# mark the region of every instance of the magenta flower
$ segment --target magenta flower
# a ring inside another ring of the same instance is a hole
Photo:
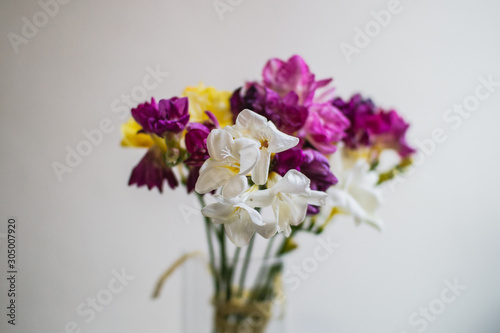
[[[204,162],[210,157],[207,147],[207,138],[211,130],[220,126],[215,116],[210,111],[205,111],[209,118],[209,119],[202,124],[198,123],[189,123],[186,128],[185,143],[186,149],[190,155],[184,162],[189,168],[189,172],[186,185],[188,193],[192,192],[194,189],[199,176],[199,171]]]
[[[235,91],[230,99],[232,112],[235,120],[241,110],[250,109],[272,121],[280,131],[288,134],[292,134],[301,128],[304,124],[307,118],[308,112],[307,108],[298,104],[298,97],[296,93],[292,91],[286,94],[283,98],[277,93],[270,89],[268,89],[257,83],[248,83],[244,89],[240,88]]]
[[[262,73],[265,87],[271,89],[277,93],[283,98],[292,91],[298,95],[298,104],[308,106],[313,102],[315,90],[326,85],[332,81],[329,79],[315,81],[315,75],[311,73],[308,66],[300,56],[294,55],[285,62],[277,58],[270,59],[266,64]]]
[[[388,112],[376,107],[374,103],[369,99],[365,99],[359,94],[355,94],[348,102],[344,101],[340,98],[336,98],[333,102],[334,106],[340,109],[343,114],[350,120],[351,125],[346,131],[346,135],[343,140],[349,148],[354,149],[358,148],[362,146],[374,147],[378,149],[392,149],[398,152],[399,155],[404,158],[414,153],[415,149],[411,148],[406,141],[405,135],[409,125],[393,110]]]
[[[382,110],[375,115],[368,117],[366,121],[367,129],[373,145],[379,149],[394,149],[403,158],[404,158],[416,152],[416,150],[408,145],[405,137],[407,129],[409,128],[409,124],[407,123],[393,110],[387,112]]]
[[[320,104],[312,104],[309,108],[309,114],[304,126],[298,133],[299,137],[305,138],[311,145],[323,154],[327,155],[335,152],[337,148],[335,144],[343,138],[345,134],[345,130],[349,127],[349,120],[335,107],[329,103],[322,103]]]
[[[136,184],[139,187],[146,185],[150,191],[155,186],[162,194],[164,180],[166,180],[171,188],[174,189],[179,185],[175,175],[171,169],[171,168],[166,165],[162,151],[158,146],[152,146],[138,164],[134,167],[129,180],[129,186]]]
[[[166,132],[179,133],[183,131],[189,120],[188,105],[188,101],[187,97],[181,98],[174,97],[170,99],[163,99],[157,104],[153,97],[150,103],[139,104],[137,108],[132,109],[132,116],[142,127],[145,132],[152,133],[164,138]]]

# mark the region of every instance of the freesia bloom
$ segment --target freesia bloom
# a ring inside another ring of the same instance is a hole
[[[145,132],[155,134],[163,138],[167,132],[179,133],[183,131],[189,120],[188,105],[188,99],[174,97],[170,99],[163,99],[157,104],[153,97],[150,103],[146,102],[133,109],[132,110],[132,115],[136,121],[140,124]]]
[[[388,112],[376,107],[370,99],[364,99],[361,95],[356,94],[348,101],[344,101],[340,98],[336,98],[333,103],[350,121],[351,124],[346,131],[346,135],[343,140],[350,149],[357,149],[361,147],[370,147],[379,152],[384,149],[394,149],[400,156],[404,158],[414,153],[415,149],[411,148],[406,141],[405,135],[409,125],[393,110]]]
[[[237,196],[247,189],[247,181],[246,174],[252,170],[258,161],[259,153],[259,144],[256,140],[245,138],[239,138],[235,139],[224,129],[214,129],[209,134],[207,140],[207,147],[210,157],[203,165],[200,170],[200,174],[195,187],[197,193],[204,194],[223,186],[222,195],[228,198]]]
[[[298,97],[296,93],[291,91],[282,98],[279,94],[272,90],[264,87],[257,83],[251,83],[242,88],[236,89],[230,99],[231,105],[231,109],[235,119],[243,109],[250,109],[266,118],[274,123],[279,130],[290,135],[300,129],[304,124],[307,118],[308,112],[307,108],[298,104]]]
[[[311,73],[308,66],[300,56],[294,55],[286,61],[281,60],[277,58],[270,59],[266,64],[263,70],[263,80],[265,87],[273,90],[283,97],[293,91],[298,97],[298,104],[308,106],[312,103],[316,89],[321,88],[331,82],[331,79],[316,81],[314,73]]]
[[[266,224],[263,220],[261,214],[252,207],[246,204],[246,200],[251,193],[257,190],[258,186],[254,186],[241,195],[229,199],[221,196],[214,196],[218,202],[208,205],[202,209],[203,215],[211,218],[214,224],[224,224],[226,232],[229,238],[236,246],[241,247],[247,245],[252,237],[256,232],[265,238],[271,238],[276,232],[276,226],[273,224]]]
[[[216,118],[220,124],[220,127],[224,127],[232,124],[233,119],[229,104],[229,99],[232,93],[228,91],[220,91],[212,87],[206,87],[201,83],[196,87],[186,87],[182,94],[189,99],[189,113],[191,116],[191,121],[201,123],[209,119],[205,111],[210,111]]]
[[[155,187],[162,193],[165,179],[173,190],[179,185],[175,175],[171,169],[165,162],[163,154],[161,150],[157,145],[152,146],[141,160],[134,168],[131,174],[129,181],[130,186],[135,184],[139,187],[146,185],[150,190]]]
[[[309,109],[309,116],[303,128],[299,132],[299,136],[308,140],[317,150],[326,155],[334,153],[336,150],[336,143],[344,137],[344,131],[349,127],[349,121],[339,110],[329,103],[323,103],[321,104],[313,104]]]
[[[140,124],[139,124],[131,117],[126,123],[122,124],[121,129],[123,137],[122,142],[121,140],[121,145],[127,147],[131,147],[148,148],[152,146],[154,142],[151,136],[147,133],[141,132],[142,128]]]
[[[288,135],[279,131],[273,123],[268,121],[263,117],[250,110],[246,109],[241,112],[236,120],[235,125],[225,128],[234,138],[249,138],[258,142],[258,159],[252,171],[251,177],[253,182],[258,185],[264,185],[267,181],[269,170],[271,153],[279,153],[289,149],[297,145],[299,141],[298,138]]]
[[[303,222],[306,216],[307,210],[309,204],[320,206],[324,205],[327,194],[324,192],[310,190],[310,180],[297,170],[290,170],[282,177],[272,172],[268,184],[268,189],[255,192],[250,194],[247,203],[253,207],[264,207],[271,206],[273,210],[277,226],[278,232],[283,232],[287,238],[291,233],[291,226],[296,226]]]
[[[368,163],[365,159],[358,159],[352,166],[337,173],[339,177],[339,183],[328,190],[328,205],[334,207],[342,212],[352,216],[357,224],[367,223],[379,229],[383,227],[383,223],[376,213],[383,202],[381,189],[377,185],[379,177],[375,171],[370,171],[370,167]]]

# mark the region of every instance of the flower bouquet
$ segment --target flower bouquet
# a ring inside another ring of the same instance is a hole
[[[123,146],[147,148],[146,154],[132,172],[128,185],[145,186],[163,191],[165,180],[173,190],[181,184],[199,198],[205,220],[211,277],[213,281],[214,332],[265,332],[272,314],[272,305],[282,298],[280,277],[284,267],[281,261],[263,261],[252,284],[248,285],[245,281],[256,237],[265,238],[264,260],[279,258],[297,248],[295,237],[298,233],[321,234],[337,214],[351,215],[356,223],[366,223],[376,228],[383,227],[377,211],[381,203],[381,185],[409,167],[414,149],[407,144],[405,137],[409,125],[393,110],[385,110],[358,94],[347,100],[337,97],[329,79],[318,80],[301,57],[296,55],[286,61],[271,58],[264,66],[262,81],[248,82],[231,93],[202,85],[186,88],[181,96],[146,102],[131,110],[132,118],[123,125]],[[380,158],[384,151],[393,151],[397,157],[392,165],[381,169]],[[258,314],[260,325],[250,325]],[[185,256],[173,266],[178,266],[190,256]],[[159,284],[172,272],[170,268]],[[235,245],[229,247],[228,240]]]

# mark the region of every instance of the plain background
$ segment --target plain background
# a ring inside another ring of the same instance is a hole
[[[408,321],[410,315],[439,297],[447,281],[457,280],[468,288],[428,326],[426,332],[500,332],[500,235],[498,161],[500,90],[496,91],[455,129],[442,118],[447,110],[473,94],[481,76],[500,81],[500,7],[498,1],[401,0],[402,11],[348,63],[339,46],[343,41],[352,45],[356,29],[374,20],[370,13],[387,8],[388,1],[231,1],[235,6],[220,19],[211,0],[171,1],[72,1],[62,6],[49,22],[15,52],[7,36],[11,32],[21,35],[24,16],[30,21],[41,8],[37,1],[0,1],[1,66],[0,115],[1,172],[0,177],[0,232],[5,233],[8,216],[18,218],[18,315],[15,329],[6,323],[6,239],[1,237],[0,330],[4,332],[63,332],[67,322],[76,321],[84,332],[180,332],[182,311],[182,274],[173,275],[159,301],[149,299],[155,280],[169,264],[186,251],[206,248],[201,220],[196,216],[186,223],[179,209],[180,205],[196,207],[182,189],[163,193],[127,187],[128,175],[145,151],[120,148],[119,115],[112,112],[111,103],[141,84],[149,66],[170,73],[149,95],[166,98],[179,94],[185,86],[204,82],[220,89],[233,90],[247,80],[258,80],[267,58],[301,54],[319,79],[333,76],[338,95],[348,97],[359,90],[383,106],[396,108],[412,125],[408,139],[413,145],[431,138],[434,129],[441,128],[447,137],[430,155],[420,151],[420,163],[411,176],[387,191],[386,204],[381,212],[387,226],[382,234],[366,226],[355,227],[350,219],[342,219],[325,232],[341,246],[289,295],[290,332],[387,333],[418,332]],[[74,312],[78,305],[107,286],[114,269],[123,268],[136,278],[89,324]],[[52,168],[53,161],[64,163],[67,145],[74,149],[85,138],[81,131],[95,129],[105,117],[111,120],[114,130],[59,182]],[[317,240],[305,237],[301,239],[301,250],[288,259],[293,264],[313,255]]]

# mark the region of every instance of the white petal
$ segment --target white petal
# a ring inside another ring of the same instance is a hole
[[[288,217],[289,220],[291,225],[295,226],[301,224],[305,219],[307,211],[308,205],[308,204],[307,200],[302,197],[298,196],[293,196],[292,199],[292,204],[288,207],[290,208],[289,212],[292,216]]]
[[[236,121],[236,126],[240,127],[249,131],[253,131],[258,130],[265,126],[266,126],[267,122],[266,118],[248,109],[245,109],[238,114]]]
[[[223,167],[213,167],[205,169],[201,172],[197,181],[195,187],[196,192],[200,194],[204,194],[216,189],[225,184],[230,178],[234,176],[234,173],[231,169]]]
[[[278,181],[271,189],[273,193],[277,193],[302,194],[308,194],[310,185],[310,180],[304,175],[297,170],[291,169],[285,174],[283,178]]]
[[[242,247],[248,244],[255,232],[254,225],[246,211],[243,211],[239,214],[234,214],[234,219],[230,223],[226,223],[224,226],[229,239],[238,247]]]
[[[244,192],[247,188],[248,184],[246,176],[238,175],[236,175],[232,177],[224,184],[224,186],[222,190],[222,196],[225,198],[233,198],[239,195]]]
[[[214,203],[206,206],[202,208],[202,214],[210,218],[220,220],[217,222],[228,220],[233,213],[234,213],[237,208],[231,205],[226,204],[222,203]]]
[[[253,208],[243,203],[242,203],[237,206],[241,209],[240,210],[241,214],[245,214],[242,212],[245,211],[253,224],[256,225],[263,225],[264,223],[261,214]]]
[[[265,190],[261,190],[250,194],[247,200],[247,204],[252,207],[266,207],[272,204],[273,200],[275,196],[269,189]]]
[[[267,127],[264,132],[265,137],[269,138],[268,147],[269,151],[273,153],[277,153],[282,152],[296,146],[299,142],[299,139],[296,137],[288,135],[278,130],[275,125],[271,122],[269,122]]]
[[[268,150],[264,148],[264,149],[260,150],[260,155],[256,165],[255,166],[252,172],[252,180],[255,184],[259,185],[263,185],[267,182],[269,171],[270,160],[271,154]]]
[[[255,225],[254,227],[256,232],[260,235],[266,239],[268,239],[274,236],[277,232],[277,224],[274,222],[269,222],[261,226]]]
[[[319,206],[324,206],[326,203],[327,195],[328,197],[327,193],[320,191],[310,191],[310,194],[306,197],[305,197],[308,203],[312,205]]]
[[[244,175],[248,174],[255,166],[258,161],[259,157],[259,142],[255,140],[246,138],[240,138],[235,140],[235,143],[233,149],[234,153],[233,155],[239,157],[240,167],[239,174]]]
[[[207,139],[207,146],[210,157],[211,157],[217,160],[222,160],[226,158],[228,153],[233,145],[234,141],[229,133],[222,129],[213,129],[210,133]]]

